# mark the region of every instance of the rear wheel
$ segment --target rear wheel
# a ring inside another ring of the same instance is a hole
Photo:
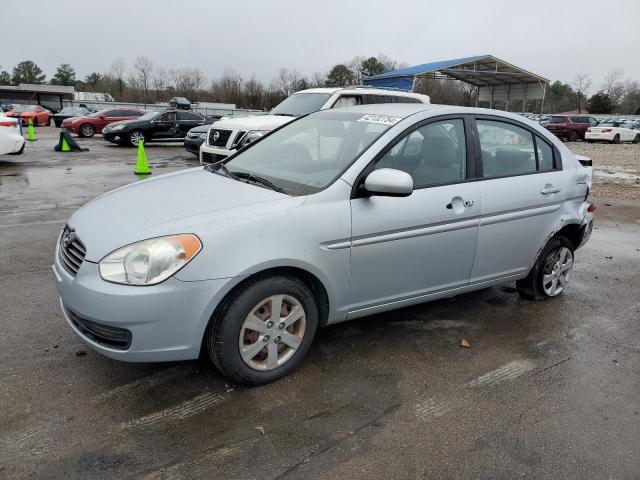
[[[51,116],[49,116],[51,115],[47,116],[46,126],[50,126],[51,124]]]
[[[540,254],[528,276],[524,279],[516,282],[518,293],[524,298],[532,300],[539,300],[560,295],[565,290],[572,270],[574,257],[573,255],[574,249],[572,244],[564,235],[551,238]]]
[[[140,141],[145,141],[145,137],[143,132],[140,130],[134,130],[129,133],[128,139],[130,144],[137,147]]]
[[[248,385],[260,385],[276,380],[292,372],[300,363],[311,346],[318,323],[318,311],[313,295],[307,286],[297,278],[288,276],[274,276],[251,280],[237,290],[223,306],[221,311],[213,319],[206,335],[207,350],[215,366],[227,377],[235,382]]]
[[[620,135],[618,134],[616,134],[611,142],[611,143],[615,144],[619,144],[620,142]]]
[[[35,127],[39,126],[38,118],[36,116],[33,121],[33,126]]]
[[[577,132],[575,131],[571,131],[573,132],[570,132],[568,139],[571,142],[576,142],[579,138],[579,136]]]
[[[636,136],[635,136],[633,141],[631,142],[635,144],[636,144],[640,143],[640,134],[636,134]]]
[[[89,138],[94,136],[96,131],[94,126],[90,124],[87,123],[80,126],[78,130],[78,135],[81,137],[85,137]]]

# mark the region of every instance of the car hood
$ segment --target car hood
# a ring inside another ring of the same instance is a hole
[[[68,123],[80,121],[88,121],[93,119],[96,117],[84,116],[72,116],[70,117],[65,119]],[[57,114],[53,116],[60,116],[60,114]],[[65,116],[67,115],[62,115]]]
[[[194,127],[189,130],[189,133],[206,133],[212,126],[212,124],[206,124],[208,125],[203,125]]]
[[[109,192],[93,200],[75,212],[68,221],[69,227],[76,230],[78,237],[86,246],[86,260],[96,262],[112,251],[126,245],[149,238],[180,233],[194,233],[202,237],[202,232],[210,232],[218,228],[228,228],[235,222],[246,222],[281,208],[288,208],[303,201],[301,197],[293,197],[264,188],[225,177],[198,167],[140,181]]]
[[[212,126],[217,129],[236,130],[272,130],[292,121],[296,119],[296,117],[292,117],[275,115],[261,115],[257,116],[237,118],[235,119],[219,120]]]

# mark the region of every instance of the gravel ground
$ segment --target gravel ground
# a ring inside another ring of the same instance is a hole
[[[585,142],[567,143],[567,145],[574,153],[592,158],[593,162],[594,179],[592,193],[593,197],[627,200],[640,200],[640,144],[591,144]]]

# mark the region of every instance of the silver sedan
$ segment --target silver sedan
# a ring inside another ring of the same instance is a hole
[[[416,104],[380,104],[316,112],[274,131],[220,163],[170,174],[129,185],[97,198],[73,214],[58,240],[53,267],[63,312],[72,329],[98,352],[118,360],[143,362],[191,359],[207,353],[221,372],[236,383],[263,384],[287,375],[303,360],[319,327],[515,280],[520,295],[534,300],[558,296],[567,288],[576,250],[592,232],[592,207],[588,200],[592,172],[585,159],[578,159],[548,131],[523,117],[493,110]]]

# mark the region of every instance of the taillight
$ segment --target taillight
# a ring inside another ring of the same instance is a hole
[[[587,128],[586,132],[587,131],[588,132],[592,132],[591,128]]]
[[[607,133],[612,132],[612,129],[610,128],[606,128],[602,129],[603,134],[604,133]]]
[[[597,208],[595,204],[591,203],[590,203],[587,208],[587,212],[591,213],[595,211],[596,209]]]
[[[5,127],[12,127],[16,128],[18,127],[18,123],[16,122],[4,122],[0,121],[0,126]]]

